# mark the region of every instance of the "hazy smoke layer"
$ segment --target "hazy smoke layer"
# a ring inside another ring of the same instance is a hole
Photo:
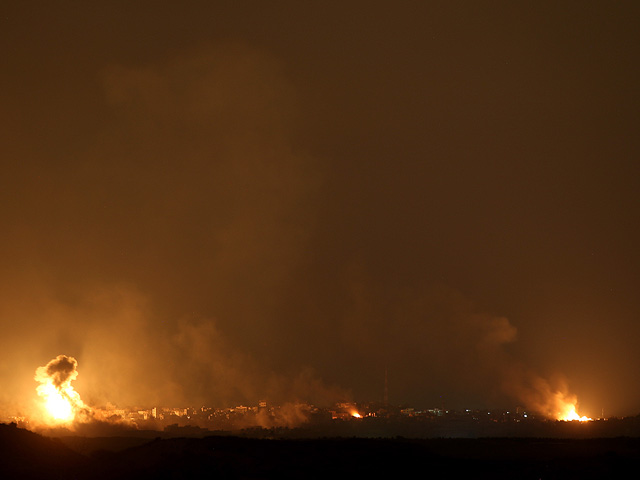
[[[94,136],[67,147],[74,152],[66,161],[37,163],[38,174],[15,185],[25,203],[6,228],[7,258],[29,258],[28,264],[8,262],[0,278],[0,314],[7,324],[0,345],[16,361],[0,360],[0,371],[6,388],[0,395],[8,410],[24,410],[25,401],[33,397],[29,371],[61,351],[72,353],[82,363],[83,373],[76,386],[88,403],[130,405],[186,404],[231,405],[267,399],[273,402],[343,398],[342,389],[326,385],[313,372],[313,365],[291,362],[288,371],[279,370],[270,359],[280,355],[275,339],[286,330],[278,314],[301,260],[314,219],[314,193],[319,182],[314,160],[292,148],[289,136],[295,122],[295,96],[277,60],[266,53],[240,44],[222,44],[169,55],[150,64],[114,64],[101,70],[103,120]],[[66,374],[74,375],[70,363],[61,362],[56,382]]]
[[[239,44],[223,44],[160,55],[150,62],[116,62],[99,70],[99,96],[92,97],[94,130],[52,154],[31,157],[11,188],[20,205],[4,204],[6,223],[2,244],[7,254],[0,275],[0,314],[3,320],[0,399],[8,411],[24,411],[33,399],[32,370],[63,350],[81,361],[83,374],[74,385],[88,405],[230,405],[268,400],[273,404],[301,401],[324,403],[347,399],[350,388],[356,386],[361,400],[382,400],[385,368],[389,373],[390,400],[459,405],[460,398],[475,404],[516,400],[543,408],[559,389],[522,368],[507,351],[517,332],[506,318],[484,313],[451,289],[395,285],[392,268],[385,267],[387,229],[379,227],[375,211],[361,217],[358,208],[324,224],[345,229],[335,233],[315,229],[323,215],[347,212],[359,201],[357,185],[338,202],[324,182],[321,161],[300,150],[294,141],[297,117],[296,92],[279,60],[267,52]],[[75,362],[66,357],[47,369],[58,384],[75,379]],[[354,276],[351,263],[361,255],[369,271]]]

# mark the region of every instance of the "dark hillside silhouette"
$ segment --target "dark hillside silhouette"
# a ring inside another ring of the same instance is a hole
[[[389,476],[400,478],[417,472],[429,478],[553,478],[571,479],[620,478],[640,461],[640,438],[579,439],[523,438],[432,439],[380,438],[324,438],[301,440],[243,438],[230,436],[210,436],[202,438],[157,438],[140,445],[141,439],[113,438],[109,449],[98,449],[84,456],[65,446],[60,440],[49,438],[9,425],[0,425],[0,478],[41,479],[136,479],[147,478],[170,479],[211,478],[285,478],[369,477]],[[82,448],[81,437],[70,443]],[[105,446],[110,443],[99,439],[94,445],[102,442]]]

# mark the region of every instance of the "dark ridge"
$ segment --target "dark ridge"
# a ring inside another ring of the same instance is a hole
[[[41,479],[75,478],[87,471],[92,466],[87,458],[64,445],[60,440],[41,436],[35,433],[17,427],[15,423],[10,424],[0,424],[0,478]]]
[[[188,438],[158,439],[147,444],[101,458],[103,478],[131,478],[150,475],[156,478],[281,478],[328,478],[335,476],[360,478],[371,477],[408,478],[419,474],[432,478],[497,478],[501,479],[526,478],[555,478],[572,479],[618,478],[640,461],[640,439],[528,439],[497,438],[493,439],[477,439],[333,438],[298,440],[277,440],[230,437],[207,437],[202,439]]]
[[[367,438],[270,439],[236,437],[225,435],[196,438],[156,438],[150,441],[139,438],[113,437],[108,439],[66,439],[69,445],[92,452],[85,456],[71,450],[59,440],[44,437],[11,425],[0,425],[1,461],[0,478],[53,479],[117,479],[265,478],[276,479],[348,477],[359,478],[401,478],[418,475],[433,478],[574,479],[621,478],[640,461],[640,438],[625,437],[594,439],[508,438],[447,439]]]

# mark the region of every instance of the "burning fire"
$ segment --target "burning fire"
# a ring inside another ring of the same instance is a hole
[[[89,408],[83,402],[78,394],[71,385],[71,381],[77,377],[77,362],[75,358],[64,355],[59,355],[45,366],[37,367],[34,379],[41,384],[35,389],[43,401],[42,405],[47,418],[47,423],[63,424],[74,422],[77,414],[89,412]]]
[[[362,417],[358,412],[352,411],[354,412],[350,412],[352,416],[352,417],[357,418],[362,418]]]
[[[593,419],[586,416],[581,416],[576,412],[576,408],[575,404],[566,404],[564,410],[558,415],[558,420],[567,421],[582,421],[580,422],[589,421]]]
[[[44,398],[44,405],[48,413],[54,420],[64,422],[72,421],[74,417],[73,407],[70,401],[68,392],[58,390],[51,382],[38,387],[38,394]]]

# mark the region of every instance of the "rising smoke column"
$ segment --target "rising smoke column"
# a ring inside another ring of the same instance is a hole
[[[35,373],[34,379],[41,384],[36,388],[37,393],[43,400],[43,406],[46,413],[46,421],[50,423],[68,423],[78,420],[87,420],[91,415],[91,409],[81,400],[80,396],[70,384],[78,376],[77,361],[74,357],[59,355],[44,366],[38,367]]]
[[[418,289],[402,288],[386,291],[386,297],[392,300],[381,301],[382,295],[376,295],[377,286],[370,281],[366,273],[356,271],[348,279],[352,297],[352,309],[345,318],[342,339],[350,350],[373,365],[383,356],[389,361],[393,370],[396,389],[410,392],[416,389],[416,381],[422,381],[417,388],[432,392],[433,397],[440,391],[468,402],[491,405],[511,405],[514,401],[528,410],[557,420],[583,420],[577,413],[577,396],[571,393],[566,379],[559,373],[538,373],[537,369],[518,359],[511,348],[518,340],[518,329],[508,318],[484,312],[463,294],[444,285],[426,285]],[[418,379],[413,373],[418,366],[424,371],[424,380]],[[456,408],[467,408],[459,399]]]

